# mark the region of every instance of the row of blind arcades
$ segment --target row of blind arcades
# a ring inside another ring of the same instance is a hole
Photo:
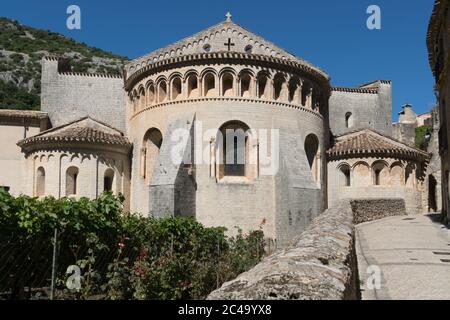
[[[370,166],[366,161],[359,161],[353,165],[344,162],[338,165],[339,181],[339,185],[342,187],[361,187],[373,185],[376,186],[404,186],[412,188],[415,186],[416,167],[410,163],[405,165],[403,162],[397,161],[391,164],[382,160],[378,160],[373,162]]]
[[[139,85],[130,93],[129,97],[133,112],[137,112],[147,107],[171,101],[213,97],[223,97],[256,98],[294,104],[318,111],[322,96],[322,91],[310,81],[294,75],[279,73],[273,75],[268,72],[262,71],[256,75],[251,69],[244,69],[238,73],[229,68],[218,71],[210,67],[199,73],[194,70],[187,71],[184,75],[177,72],[169,76],[159,76],[154,79],[150,79]]]
[[[71,196],[78,196],[80,189],[79,183],[80,169],[76,166],[70,166],[65,173],[65,184],[64,195],[68,197]],[[36,169],[35,184],[35,196],[41,197],[49,194],[46,191],[46,172],[45,167],[41,166]],[[103,177],[103,183],[101,191],[105,192],[109,192],[113,191],[114,181],[114,170],[110,168],[105,170]]]

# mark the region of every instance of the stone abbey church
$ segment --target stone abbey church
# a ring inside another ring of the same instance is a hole
[[[224,226],[233,231],[235,226],[245,230],[263,228],[266,235],[282,245],[304,229],[314,217],[343,198],[403,198],[408,214],[426,212],[425,179],[429,154],[393,138],[391,84],[389,80],[377,80],[354,88],[331,86],[329,75],[319,68],[236,24],[229,15],[225,21],[128,63],[121,77],[74,73],[65,58],[45,57],[42,64],[41,112],[0,110],[2,149],[0,164],[0,185],[17,195],[96,198],[106,190],[125,195],[125,210],[160,217],[170,215],[192,216],[206,226]],[[234,149],[244,154],[245,163],[237,165],[223,160],[227,152],[222,133],[228,129],[241,129],[246,132],[244,142],[232,144]],[[269,156],[278,159],[274,174],[267,174],[262,160]],[[175,163],[171,157],[175,144],[183,158]],[[268,136],[277,132],[276,139],[264,139],[258,132],[265,128]],[[173,139],[181,128],[189,136],[185,139]]]

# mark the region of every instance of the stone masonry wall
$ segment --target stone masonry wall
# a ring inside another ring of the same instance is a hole
[[[268,257],[259,264],[249,271],[242,274],[236,279],[226,283],[219,289],[209,294],[208,299],[229,299],[244,300],[253,299],[274,300],[297,299],[301,300],[344,299],[359,299],[359,294],[357,282],[358,275],[354,242],[355,238],[352,209],[349,201],[342,201],[337,205],[327,210],[315,219],[305,232],[304,232],[293,241],[291,246]]]
[[[96,119],[104,122],[122,131],[126,131],[126,106],[125,95],[123,89],[123,79],[119,77],[110,77],[98,75],[91,75],[71,73],[61,73],[58,69],[58,60],[49,58],[43,58],[42,63],[42,77],[41,110],[47,112],[54,128],[88,115]]]
[[[403,199],[359,199],[357,200],[342,200],[315,218],[309,227],[301,234],[293,240],[290,246],[266,258],[252,269],[242,274],[211,293],[207,299],[212,300],[220,299],[231,300],[349,300],[360,299],[358,268],[355,247],[355,224],[383,218],[388,216],[405,214],[405,204]]]
[[[354,216],[354,223],[357,224],[361,223],[380,219],[391,216],[406,215],[405,203],[404,199],[359,199],[355,200],[351,200],[351,205]]]
[[[330,126],[331,132],[335,135],[339,135],[362,128],[370,128],[389,136],[392,136],[392,108],[391,85],[383,83],[379,85],[378,93],[365,93],[359,92],[333,91],[329,101],[329,110]],[[353,122],[352,126],[346,127],[345,120],[345,116],[347,112],[352,112]]]

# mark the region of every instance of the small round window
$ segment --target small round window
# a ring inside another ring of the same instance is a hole
[[[252,49],[253,49],[252,45],[247,45],[244,49],[247,54],[248,54],[252,53]]]
[[[211,45],[210,44],[206,44],[203,46],[203,50],[206,52],[210,52],[211,50]]]

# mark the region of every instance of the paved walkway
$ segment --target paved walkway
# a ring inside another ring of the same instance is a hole
[[[439,223],[437,214],[429,214],[427,215],[418,215],[391,217],[376,221],[361,224],[357,226],[357,249],[359,274],[363,299],[450,299],[450,229]],[[381,285],[379,289],[369,289],[371,284],[376,284],[376,274],[379,269],[381,273]]]

